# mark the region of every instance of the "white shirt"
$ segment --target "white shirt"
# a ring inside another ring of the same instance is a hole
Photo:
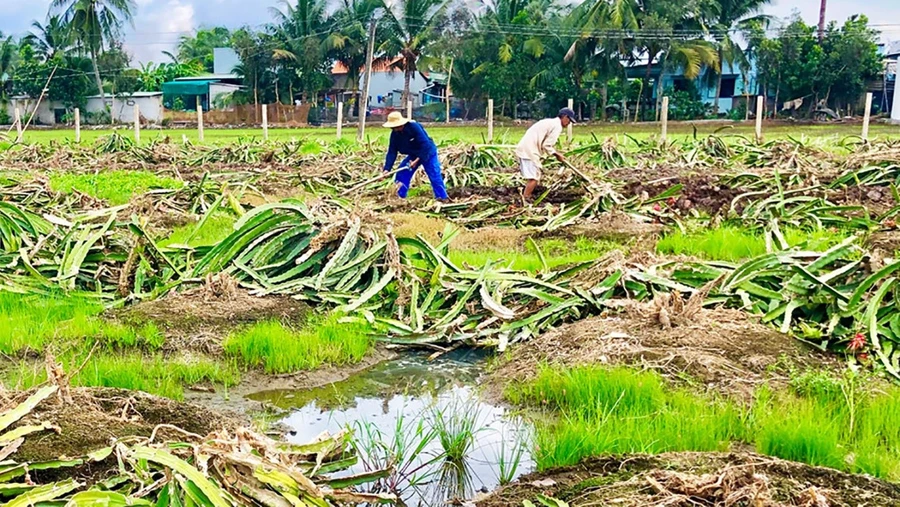
[[[539,169],[542,168],[541,161],[544,157],[554,155],[556,152],[554,148],[563,129],[560,118],[556,117],[541,120],[534,124],[528,129],[518,145],[516,149],[516,156],[533,162]]]

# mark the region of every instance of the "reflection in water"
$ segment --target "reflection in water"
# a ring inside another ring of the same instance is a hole
[[[282,423],[295,431],[288,439],[298,443],[310,441],[324,431],[335,432],[348,427],[355,429],[360,462],[343,473],[349,475],[380,468],[390,461],[394,466],[394,474],[373,487],[401,492],[406,505],[439,505],[449,499],[472,498],[477,492],[495,489],[503,477],[507,480],[532,470],[534,465],[526,446],[529,436],[529,426],[504,408],[480,401],[473,387],[479,378],[483,356],[473,350],[448,354],[430,362],[425,355],[415,355],[385,363],[342,382],[323,388],[298,392],[269,392],[253,395],[254,399],[267,402],[289,411]],[[464,450],[450,453],[458,459],[448,459],[447,447]],[[512,472],[510,464],[519,461]]]

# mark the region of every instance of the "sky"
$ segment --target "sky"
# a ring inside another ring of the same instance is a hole
[[[166,60],[161,51],[173,49],[181,35],[190,33],[200,27],[222,25],[233,29],[245,25],[258,26],[273,20],[269,7],[277,4],[276,0],[135,0],[137,7],[134,26],[126,27],[125,48],[132,54],[134,63]],[[900,0],[869,0],[861,1],[839,0],[828,0],[827,19],[842,21],[852,14],[860,13],[868,15],[871,24],[882,30],[884,40],[900,40]],[[0,0],[0,33],[20,35],[29,30],[32,20],[45,20],[51,0]],[[817,23],[820,0],[773,0],[764,12],[779,18],[787,18],[796,9],[809,24]]]

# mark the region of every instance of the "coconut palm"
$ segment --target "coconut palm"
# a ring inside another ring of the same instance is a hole
[[[379,50],[388,57],[399,56],[394,66],[404,72],[404,87],[402,103],[406,104],[409,100],[411,79],[420,68],[427,69],[430,64],[429,53],[434,42],[438,40],[438,25],[443,15],[449,0],[397,0],[393,2],[389,0],[382,0],[382,6],[386,13],[383,19],[387,33],[387,39],[380,45]]]
[[[347,80],[344,86],[357,92],[356,110],[354,114],[359,115],[358,108],[363,101],[359,99],[361,70],[365,67],[367,53],[368,27],[381,3],[377,0],[342,0],[342,6],[329,18],[329,23],[339,28],[327,35],[324,42],[327,54],[336,61],[341,63],[347,70]],[[384,39],[383,32],[376,31],[376,38]],[[384,59],[380,57],[375,60],[380,62]]]
[[[721,90],[724,70],[727,64],[733,68],[738,66],[745,75],[749,66],[749,59],[746,51],[733,40],[732,36],[734,32],[746,32],[752,25],[766,25],[771,17],[758,13],[764,6],[769,4],[771,0],[717,0],[714,6],[715,15],[712,30],[716,42],[718,58],[722,69],[717,75],[717,81],[716,94],[713,107],[714,113],[719,113],[719,98]]]
[[[73,42],[72,32],[69,27],[59,15],[54,15],[47,18],[46,25],[34,20],[32,24],[32,32],[23,38],[23,42],[31,45],[35,50],[45,61],[49,61],[59,54],[64,54],[72,48]]]
[[[215,27],[210,29],[199,29],[195,35],[183,35],[180,39],[177,50],[178,60],[182,62],[200,62],[204,67],[207,72],[213,72],[214,68],[214,48],[231,47],[232,34],[226,27]]]
[[[17,45],[12,36],[4,37],[0,31],[0,102],[5,102],[8,97],[12,83],[13,66],[17,50]]]
[[[97,61],[99,54],[103,52],[105,43],[115,38],[120,33],[123,22],[133,23],[133,12],[137,9],[134,0],[52,0],[51,9],[61,12],[65,23],[69,24],[74,37],[91,57],[93,65],[96,84],[101,98],[105,99],[105,95]]]

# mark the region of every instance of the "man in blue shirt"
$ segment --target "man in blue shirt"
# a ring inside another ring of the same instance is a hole
[[[421,165],[424,169],[431,183],[435,198],[440,201],[445,202],[449,200],[441,172],[441,167],[438,157],[436,145],[428,135],[419,123],[404,118],[401,112],[393,112],[388,115],[387,121],[383,126],[392,129],[389,147],[384,167],[385,172],[392,170],[398,153],[407,155],[400,165],[401,169],[395,176],[398,196],[406,199],[412,178],[417,168]]]

